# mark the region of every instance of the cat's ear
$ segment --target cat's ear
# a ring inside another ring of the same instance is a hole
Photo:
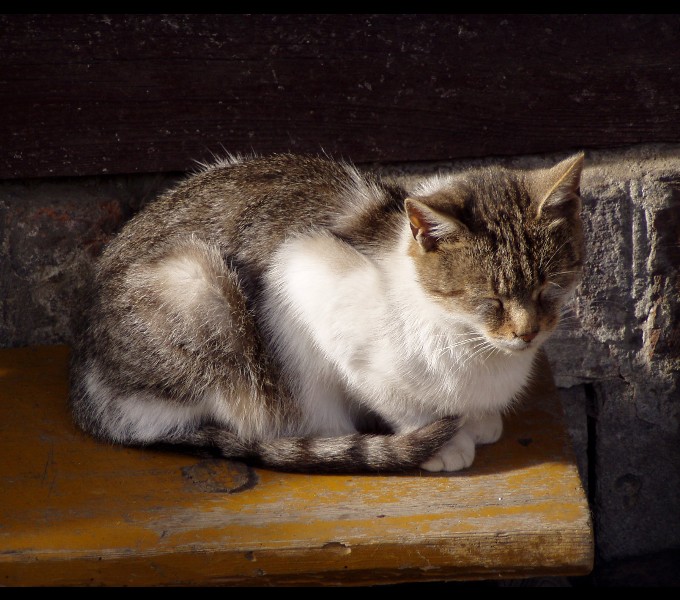
[[[405,208],[410,224],[412,235],[424,251],[428,252],[436,249],[439,243],[446,238],[456,237],[467,231],[467,227],[457,219],[449,215],[444,214],[416,199],[410,197],[405,200]]]
[[[534,204],[537,219],[543,217],[559,220],[576,216],[580,211],[581,206],[580,193],[580,184],[584,158],[584,153],[579,153],[559,163],[550,169],[540,173],[537,183],[538,192],[537,199]]]

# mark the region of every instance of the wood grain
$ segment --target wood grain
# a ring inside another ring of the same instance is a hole
[[[184,171],[225,152],[325,152],[360,162],[424,161],[495,155],[512,155],[611,147],[650,142],[677,142],[680,137],[680,46],[677,42],[680,15],[640,14],[503,15],[399,14],[196,14],[190,15],[0,14],[0,141],[0,178]]]
[[[400,476],[305,476],[251,468],[234,461],[201,458],[177,453],[116,447],[94,441],[73,427],[66,406],[68,349],[62,346],[0,349],[0,585],[187,585],[356,584],[465,579],[519,578],[542,574],[573,575],[589,573],[593,564],[593,539],[589,512],[563,425],[547,361],[542,364],[542,375],[519,410],[507,420],[506,432],[499,443],[481,448],[473,468],[457,474],[437,475],[421,472]]]

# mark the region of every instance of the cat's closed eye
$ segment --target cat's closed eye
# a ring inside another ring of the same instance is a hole
[[[504,307],[503,303],[501,299],[497,297],[488,297],[483,299],[486,308],[493,310],[499,311],[503,309]]]

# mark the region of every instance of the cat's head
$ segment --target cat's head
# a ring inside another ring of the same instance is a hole
[[[557,326],[562,309],[580,280],[583,261],[583,239],[580,215],[581,204],[579,189],[584,154],[577,154],[548,169],[525,171],[496,168],[479,169],[456,176],[435,178],[427,182],[404,202],[413,238],[408,251],[414,261],[419,280],[428,297],[455,318],[460,315],[494,347],[509,352],[517,352],[540,346]]]

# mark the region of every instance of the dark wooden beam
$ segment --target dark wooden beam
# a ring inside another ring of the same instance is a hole
[[[327,15],[43,15],[0,15],[0,178],[81,175],[186,170],[225,152],[323,151],[357,161],[417,161],[611,147],[642,143],[680,141],[680,15]]]

